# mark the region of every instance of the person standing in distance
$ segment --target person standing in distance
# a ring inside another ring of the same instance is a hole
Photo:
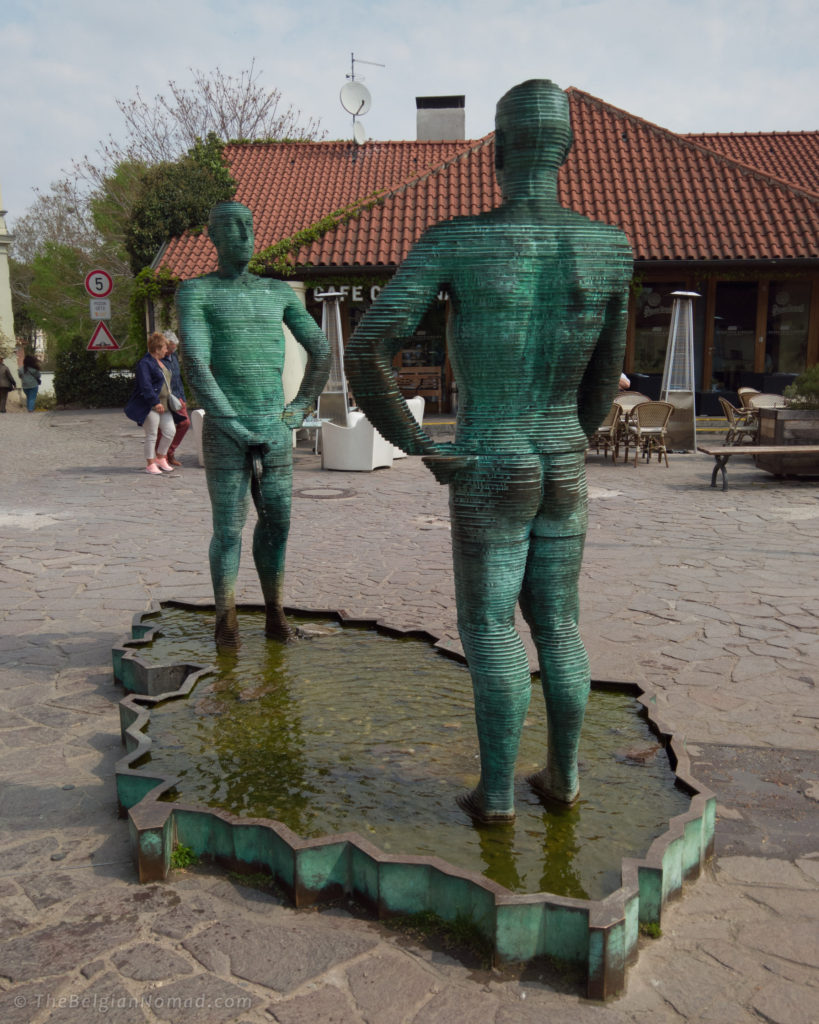
[[[174,437],[166,454],[167,461],[173,467],[182,466],[174,454],[190,428],[190,420],[188,416],[187,407],[179,360],[176,353],[180,341],[172,331],[165,334],[167,349],[163,362],[170,371],[171,375],[170,391],[179,402],[179,408],[171,410],[175,426]]]

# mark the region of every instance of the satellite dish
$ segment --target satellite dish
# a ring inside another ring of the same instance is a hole
[[[367,113],[371,106],[371,96],[368,89],[359,81],[352,80],[346,83],[340,90],[340,100],[343,108],[354,116],[361,116]]]
[[[353,137],[356,144],[361,145],[367,141],[367,136],[366,131],[362,123],[356,121],[353,128]]]

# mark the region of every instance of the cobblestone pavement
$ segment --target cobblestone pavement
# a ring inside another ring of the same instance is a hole
[[[656,689],[661,716],[673,732],[686,735],[694,774],[718,793],[717,860],[664,914],[662,938],[645,941],[622,996],[604,1005],[590,1003],[534,968],[508,973],[487,970],[343,909],[302,912],[216,872],[176,872],[168,884],[139,886],[129,852],[127,826],[116,814],[113,767],[122,750],[110,648],[129,635],[131,619],[154,599],[210,599],[206,559],[210,514],[203,475],[186,443],[181,471],[158,479],[142,473],[141,434],[118,410],[6,416],[0,423],[4,452],[0,586],[2,832],[0,836],[0,1019],[7,1024],[174,1021],[304,1024],[481,1024],[698,1022],[800,1024],[816,1021],[819,1002],[819,840],[817,836],[819,621],[817,481],[776,480],[742,460],[729,465],[729,491],[709,488],[711,463],[705,456],[671,456],[671,466],[625,466],[590,457],[591,519],[582,584],[582,625],[596,679],[644,682]],[[372,474],[325,473],[309,449],[296,453],[293,524],[288,556],[287,600],[292,606],[341,608],[397,627],[424,628],[456,646],[446,495],[414,457]],[[240,598],[256,602],[260,597],[248,550],[240,580]]]

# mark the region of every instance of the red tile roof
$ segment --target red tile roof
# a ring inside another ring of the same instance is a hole
[[[619,225],[630,238],[636,261],[819,259],[819,196],[779,179],[768,166],[763,172],[703,144],[707,136],[682,137],[575,89],[568,89],[575,143],[558,179],[561,202],[592,218]],[[425,227],[450,216],[480,212],[498,204],[500,196],[494,180],[492,135],[478,141],[428,142],[308,143],[237,144],[226,147],[226,157],[239,186],[236,198],[253,209],[257,252],[343,207],[383,191],[383,200],[298,251],[297,264],[314,268],[393,267],[403,260]],[[205,235],[172,240],[160,261],[184,278],[215,270],[215,252]]]
[[[462,140],[443,142],[369,142],[360,147],[350,142],[290,142],[233,144],[226,147],[225,156],[232,175],[238,183],[236,200],[245,204],[253,211],[256,252],[315,223],[331,213],[380,191],[388,191],[443,163],[472,144]],[[212,271],[216,266],[216,254],[206,235],[187,235],[171,241],[162,259],[174,272],[186,278]]]
[[[796,132],[721,133],[711,134],[691,134],[683,137],[708,147],[730,158],[755,168],[796,186],[819,194],[819,131]]]
[[[382,202],[347,223],[336,228],[311,245],[303,248],[297,254],[297,263],[317,268],[348,266],[393,268],[403,261],[414,243],[425,229],[440,221],[459,215],[480,213],[499,204],[501,199],[494,172],[494,148],[492,135],[476,142],[461,143],[461,152],[425,174],[415,176],[387,193]]]
[[[560,176],[562,202],[593,218],[620,225],[630,239],[636,261],[692,260],[819,259],[819,196],[807,193],[578,90],[569,89],[575,143]]]

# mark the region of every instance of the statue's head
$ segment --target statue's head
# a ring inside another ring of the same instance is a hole
[[[231,201],[218,203],[210,210],[208,225],[208,233],[219,255],[220,263],[228,263],[233,265],[247,264],[253,253],[254,238],[252,211],[242,203]]]
[[[533,171],[548,169],[556,171],[565,161],[573,141],[567,94],[550,80],[527,80],[511,89],[499,100],[496,108],[495,155],[496,174],[502,187],[508,179],[531,175]]]

